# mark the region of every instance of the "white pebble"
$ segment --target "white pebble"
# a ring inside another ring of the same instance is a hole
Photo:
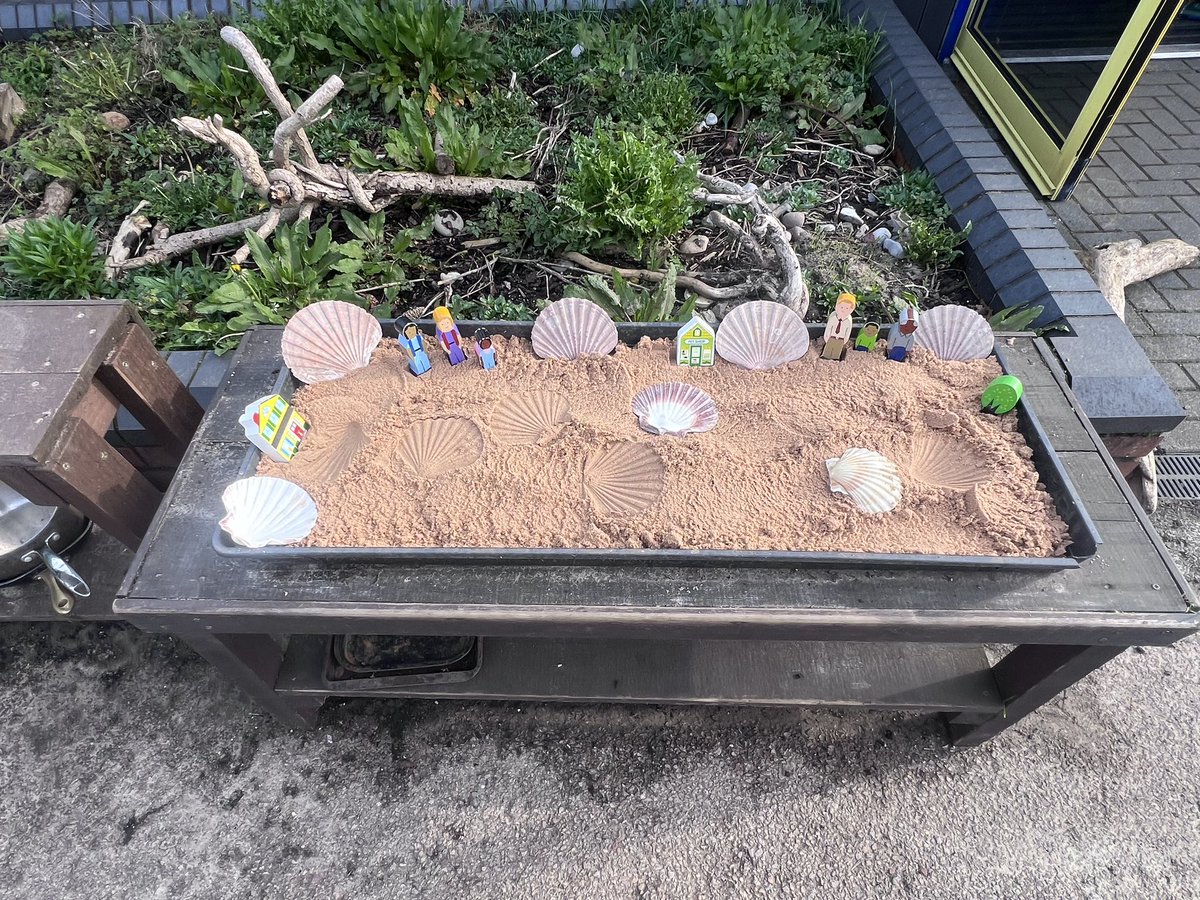
[[[577,44],[573,46],[570,52],[572,58],[578,59],[584,52],[585,48],[580,44]]]
[[[899,259],[905,257],[905,248],[898,242],[893,239],[889,238],[881,242],[882,247],[892,256]]]
[[[863,224],[863,220],[857,210],[850,206],[845,206],[839,212],[839,217],[844,221],[857,225]]]

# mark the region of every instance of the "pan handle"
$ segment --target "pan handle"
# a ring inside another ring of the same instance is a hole
[[[50,543],[58,538],[58,533],[49,535],[44,546],[39,550],[30,551],[22,557],[22,561],[28,563],[33,562],[40,557],[47,569],[42,575],[50,589],[53,609],[62,614],[69,614],[73,608],[75,598],[88,598],[91,594],[90,587],[81,575],[50,547]]]

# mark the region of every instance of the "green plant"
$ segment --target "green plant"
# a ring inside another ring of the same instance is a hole
[[[136,271],[122,287],[122,295],[134,302],[144,322],[155,336],[158,347],[165,350],[196,349],[222,346],[229,333],[226,317],[219,314],[203,315],[195,311],[220,284],[221,279],[193,254],[190,266],[179,262],[173,267],[155,267]]]
[[[504,295],[487,295],[479,298],[453,297],[450,302],[450,309],[455,318],[465,320],[510,321],[529,321],[535,316],[533,310],[521,303],[508,300]]]
[[[63,103],[75,106],[103,109],[123,106],[135,100],[145,92],[145,84],[148,78],[129,32],[119,32],[112,35],[96,38],[73,48],[72,52],[61,54],[61,70],[58,87],[63,95]]]
[[[341,246],[332,242],[332,232],[327,224],[311,235],[308,222],[300,222],[276,230],[272,247],[251,230],[245,234],[256,269],[233,267],[228,279],[211,293],[207,300],[194,307],[202,315],[218,314],[227,318],[228,337],[239,334],[252,326],[264,324],[283,325],[291,313],[317,300],[338,299],[366,305],[352,289],[357,279],[355,259],[347,257]]]
[[[882,202],[893,208],[901,210],[913,217],[924,217],[934,219],[945,219],[951,214],[934,179],[929,173],[923,170],[914,170],[902,173],[896,181],[878,187],[876,193]]]
[[[385,137],[384,150],[390,160],[401,169],[432,172],[438,172],[439,150],[436,138],[441,137],[441,153],[453,161],[455,174],[468,176],[481,175],[516,178],[527,174],[530,168],[527,160],[513,159],[483,135],[478,125],[460,126],[453,108],[447,104],[439,105],[431,124],[427,123],[419,104],[407,98],[398,104],[396,112],[401,123],[401,128],[387,130]],[[359,164],[368,161],[360,155],[356,160]]]
[[[1034,321],[1041,317],[1045,309],[1044,305],[1036,305],[1023,304],[998,311],[989,318],[989,323],[995,332],[1020,332],[1029,331]]]
[[[3,74],[2,80],[10,83],[22,98],[28,109],[27,116],[36,116],[48,99],[51,83],[59,71],[60,59],[49,46],[35,38],[25,42],[0,43],[0,70]]]
[[[192,109],[204,115],[218,114],[233,124],[259,111],[263,105],[263,94],[258,83],[246,69],[244,60],[236,50],[222,42],[218,51],[205,57],[182,47],[179,52],[185,72],[179,69],[163,69],[162,77],[186,96]],[[294,57],[293,48],[284,48],[269,64],[277,81],[286,82],[288,69]]]
[[[563,297],[578,297],[589,300],[600,306],[616,321],[652,322],[665,321],[686,321],[692,317],[695,307],[695,297],[691,296],[682,304],[677,307],[676,286],[676,267],[671,264],[660,282],[652,288],[643,287],[626,280],[615,267],[611,272],[612,287],[599,275],[586,275],[581,283],[567,288]]]
[[[970,222],[961,232],[949,227],[941,220],[920,217],[912,219],[908,226],[906,244],[907,255],[915,261],[926,266],[935,267],[948,265],[962,255],[958,248],[968,236],[971,230]]]
[[[464,26],[465,6],[437,0],[367,0],[336,0],[336,15],[329,33],[305,32],[304,42],[326,53],[335,67],[340,68],[351,92],[367,92],[372,100],[379,100],[387,113],[395,109],[403,98],[418,93],[423,107],[430,112],[444,99],[460,100],[491,77],[496,59],[485,35]]]
[[[262,209],[265,203],[255,194],[246,190],[242,173],[236,169],[229,170],[223,160],[213,172],[200,167],[177,178],[169,178],[154,186],[147,194],[151,218],[165,222],[176,232],[197,228],[211,227],[224,222],[250,216]]]
[[[550,253],[579,246],[586,236],[577,236],[574,228],[564,220],[561,210],[556,210],[539,194],[533,191],[514,194],[497,192],[470,222],[467,228],[477,237],[498,237],[510,248],[532,247]]]
[[[383,301],[375,306],[376,314],[386,317],[392,316],[394,304],[400,290],[408,281],[406,267],[427,268],[430,260],[412,247],[417,242],[427,239],[432,232],[432,216],[415,227],[402,229],[389,240],[386,231],[386,213],[380,210],[365,220],[348,211],[341,211],[342,219],[357,240],[339,244],[338,249],[344,257],[338,266],[340,272],[353,275],[368,285],[357,292],[361,295],[378,291]]]
[[[691,195],[698,185],[694,158],[678,163],[669,143],[648,131],[622,131],[616,134],[600,128],[590,137],[577,136],[573,143],[574,161],[559,191],[560,204],[569,214],[565,223],[587,238],[595,246],[615,245],[643,260],[657,257],[672,237],[682,229],[696,208]]]
[[[330,64],[330,56],[304,40],[306,34],[331,34],[338,19],[339,7],[337,0],[268,0],[268,2],[254,4],[254,15],[248,18],[241,26],[262,53],[270,59],[290,49],[294,54],[293,66],[306,81],[315,81],[317,72]]]
[[[94,113],[79,109],[53,119],[49,127],[23,137],[9,151],[26,166],[34,168],[54,178],[64,178],[76,182],[85,192],[99,187],[107,180],[119,181],[128,176],[126,151],[128,141],[125,135],[110,133],[101,127]]]
[[[677,139],[690,134],[700,117],[697,111],[698,99],[689,76],[676,72],[648,71],[614,99],[612,106],[613,118],[618,121],[642,126]]]
[[[720,5],[703,25],[696,60],[705,69],[708,85],[721,115],[728,121],[743,112],[770,107],[797,93],[800,80],[816,69],[815,53],[820,48],[822,21],[795,2],[768,3],[763,0],[751,0],[743,5]]]
[[[104,263],[96,254],[97,238],[92,228],[66,219],[47,217],[28,221],[23,230],[16,230],[9,234],[6,248],[0,258],[0,264],[6,277],[23,297],[31,299],[62,300],[87,298],[105,292]]]
[[[477,125],[489,145],[495,150],[511,157],[528,153],[537,143],[542,124],[535,116],[537,104],[525,91],[518,87],[509,89],[494,89],[486,95],[475,99],[469,110],[458,112],[459,117],[469,124]]]

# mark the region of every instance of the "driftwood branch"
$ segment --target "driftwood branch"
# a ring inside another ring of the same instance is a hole
[[[29,221],[45,217],[61,217],[65,215],[76,192],[77,188],[74,182],[63,179],[56,179],[47,186],[44,192],[42,201],[32,214],[27,216],[16,218],[0,224],[0,241],[4,241],[10,233],[23,230]]]
[[[535,189],[533,182],[410,172],[376,172],[362,175],[340,167],[320,163],[303,129],[317,120],[342,89],[343,80],[333,75],[295,110],[279,88],[268,66],[247,36],[229,25],[221,30],[222,39],[240,53],[281,119],[275,131],[270,155],[274,168],[267,172],[258,151],[241,135],[225,127],[219,115],[203,119],[184,117],[174,120],[180,131],[227,149],[245,180],[259,196],[271,203],[270,211],[249,219],[158,239],[142,257],[120,261],[118,268],[124,270],[159,263],[252,231],[266,239],[282,224],[310,219],[317,206],[353,207],[371,214],[407,196],[479,197],[498,191],[523,192]],[[234,253],[233,261],[241,263],[249,256],[249,246],[243,245]]]
[[[714,209],[707,214],[704,221],[709,226],[724,231],[732,237],[741,245],[745,245],[758,264],[765,265],[766,257],[762,246],[756,237],[738,223],[718,210]]]
[[[797,257],[790,244],[790,236],[776,217],[768,213],[758,213],[751,227],[752,233],[761,239],[765,239],[774,252],[782,271],[782,277],[775,299],[792,309],[803,319],[807,312],[810,302],[809,292]]]
[[[111,243],[105,266],[106,277],[110,280],[115,280],[122,270],[122,265],[129,257],[151,227],[150,219],[140,212],[148,205],[148,201],[140,201],[122,223]]]
[[[1147,280],[1157,275],[1193,264],[1200,258],[1200,248],[1177,239],[1165,239],[1146,244],[1139,240],[1133,239],[1104,245],[1080,255],[1095,279],[1101,291],[1119,317],[1124,318],[1126,301],[1125,292],[1129,285]]]
[[[562,255],[563,259],[591,272],[608,276],[614,270],[627,280],[642,282],[659,283],[667,277],[665,273],[642,269],[625,268],[608,265],[576,252],[567,252]],[[743,297],[757,289],[758,285],[750,282],[728,287],[715,287],[694,276],[688,275],[676,275],[676,285],[692,291],[702,297],[713,300],[725,300]]]

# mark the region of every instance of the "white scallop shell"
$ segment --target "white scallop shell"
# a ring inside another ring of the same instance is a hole
[[[434,478],[472,465],[482,456],[484,448],[483,437],[477,425],[470,419],[458,417],[422,419],[409,427],[396,450],[397,459],[419,478]]]
[[[582,298],[564,298],[551,304],[541,311],[535,319],[531,335],[532,347],[537,357],[570,360],[587,355],[606,355],[614,349],[618,341],[616,326],[608,314],[596,304]]]
[[[746,369],[757,370],[770,369],[803,357],[809,348],[809,333],[801,317],[788,307],[774,301],[750,301],[735,308],[721,321],[716,336],[716,352],[722,359]]]
[[[585,462],[583,472],[583,491],[598,515],[607,518],[630,516],[645,511],[658,502],[664,490],[665,468],[659,455],[649,446],[630,441],[616,443],[591,454]]]
[[[915,345],[931,350],[938,358],[945,360],[967,361],[985,358],[991,354],[994,346],[994,336],[990,323],[975,311],[963,306],[949,305],[936,307],[920,314],[919,325],[915,337]]]
[[[283,479],[266,476],[255,476],[235,481],[223,491],[222,500],[227,514],[220,520],[220,526],[236,544],[250,548],[297,543],[307,537],[316,523],[317,508],[313,498],[300,486]]]
[[[977,485],[989,481],[992,476],[986,465],[963,451],[955,441],[940,435],[927,435],[919,438],[914,442],[913,450],[906,469],[912,477],[930,486],[962,492],[968,492]]]
[[[653,385],[641,391],[633,400],[632,407],[642,429],[653,434],[681,436],[689,433],[710,431],[718,422],[717,407],[711,396],[701,389],[689,384],[677,382],[670,382]]]
[[[374,350],[383,337],[380,321],[364,309],[343,301],[321,301],[305,307],[292,316],[285,327],[282,339],[282,354],[286,365],[299,380],[309,384],[336,379],[367,366]]]
[[[877,452],[861,448],[850,448],[841,457],[826,460],[831,491],[849,495],[861,511],[868,513],[883,513],[895,509],[901,499],[902,485],[896,465]]]
[[[533,445],[558,431],[573,420],[566,397],[551,392],[539,391],[526,394],[518,394],[499,401],[494,407],[489,423],[493,436],[502,443],[519,446]]]

